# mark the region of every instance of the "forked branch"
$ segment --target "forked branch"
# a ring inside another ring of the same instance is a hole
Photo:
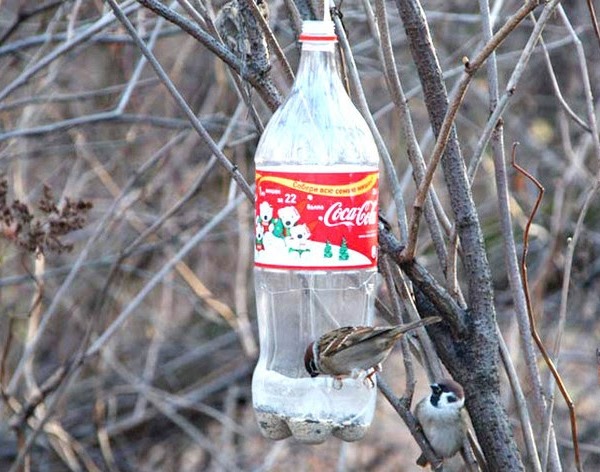
[[[403,254],[405,258],[409,260],[414,258],[419,225],[422,209],[432,183],[434,173],[444,153],[454,125],[455,118],[464,100],[468,88],[476,73],[483,65],[488,58],[517,27],[538,5],[540,1],[530,0],[525,3],[494,35],[485,45],[473,60],[463,57],[464,72],[456,91],[452,97],[445,116],[440,128],[434,148],[423,179],[418,189],[413,206],[413,213],[409,225],[409,240]]]

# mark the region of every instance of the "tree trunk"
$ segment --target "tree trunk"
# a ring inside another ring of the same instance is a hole
[[[471,192],[455,129],[453,129],[441,162],[450,197],[450,201],[463,251],[461,257],[468,286],[467,330],[460,338],[442,327],[433,327],[429,330],[442,360],[454,378],[462,384],[465,390],[467,407],[472,419],[477,436],[491,470],[524,470],[521,458],[513,437],[507,414],[500,403],[499,392],[499,353],[490,269],[485,251],[480,224]],[[448,107],[447,93],[424,14],[419,0],[396,0],[422,86],[426,105],[435,135],[437,136]]]

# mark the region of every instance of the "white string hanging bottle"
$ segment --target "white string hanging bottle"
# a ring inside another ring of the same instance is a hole
[[[362,379],[344,378],[340,387],[330,376],[311,378],[305,369],[304,352],[308,344],[329,330],[343,326],[373,324],[377,253],[378,153],[368,126],[349,98],[338,74],[335,57],[336,36],[333,22],[328,18],[324,21],[305,21],[300,39],[302,48],[297,76],[289,96],[272,117],[261,137],[255,157],[256,171],[256,216],[255,283],[260,343],[260,357],[254,373],[252,387],[254,408],[262,433],[273,440],[292,436],[303,442],[318,443],[333,435],[347,441],[361,439],[371,423],[375,408],[376,388]]]

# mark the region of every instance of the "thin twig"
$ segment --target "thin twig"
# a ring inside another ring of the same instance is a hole
[[[118,472],[115,458],[110,443],[110,437],[107,432],[105,424],[105,402],[103,399],[97,398],[94,407],[94,417],[96,429],[96,433],[102,456],[105,464],[109,472]]]
[[[404,336],[400,341],[404,366],[406,375],[405,378],[405,391],[403,397],[403,402],[409,409],[412,402],[416,383],[415,374],[412,358],[409,348],[408,341],[408,337]],[[401,323],[405,322],[402,316],[402,306],[400,298],[395,286],[394,279],[392,272],[392,265],[388,257],[383,257],[380,266],[382,273],[384,277],[389,295],[391,299],[392,307],[397,323]],[[393,267],[396,267],[394,263]]]
[[[545,348],[537,331],[529,290],[527,272],[527,256],[529,241],[529,232],[534,218],[543,198],[544,192],[544,188],[538,180],[520,165],[516,163],[516,153],[517,143],[514,143],[512,152],[511,163],[514,168],[533,183],[538,188],[538,196],[530,215],[525,228],[523,238],[523,248],[521,262],[521,272],[523,284],[523,288],[526,299],[531,332],[534,340],[555,380],[569,410],[571,425],[572,436],[575,458],[575,464],[578,471],[582,471],[577,432],[577,423],[574,403],[570,396],[554,363]]]
[[[0,102],[2,101],[13,92],[24,85],[35,75],[49,65],[58,58],[80,45],[111,24],[117,19],[113,14],[107,14],[94,23],[80,34],[55,49],[45,57],[25,70],[6,87],[0,93]],[[120,6],[125,14],[128,14],[139,8],[139,5],[133,4],[133,0],[128,0]]]
[[[29,127],[18,127],[15,129],[0,133],[0,142],[15,138],[34,138],[55,133],[66,130],[72,129],[76,127],[103,124],[113,124],[132,123],[167,129],[181,129],[190,128],[191,126],[188,120],[158,116],[123,113],[116,110],[111,110],[113,111],[93,113],[89,115],[84,115],[47,124]]]
[[[186,243],[150,280],[121,312],[104,332],[95,341],[86,352],[86,357],[90,357],[97,354],[106,343],[135,311],[139,305],[154,288],[157,284],[161,282],[165,275],[170,272],[179,261],[191,250],[197,246],[215,226],[221,223],[238,205],[243,199],[243,195],[240,195],[221,210]]]
[[[429,380],[432,382],[442,378],[442,367],[432,342],[424,328],[416,330],[415,334],[419,342],[419,353],[422,354],[420,360],[427,373]],[[415,304],[414,293],[410,288],[410,284],[403,272],[393,267],[392,272],[396,288],[399,292],[405,308],[407,312],[409,321],[415,321],[419,319],[420,315]]]
[[[521,338],[521,347],[527,371],[527,382],[533,390],[533,398],[537,413],[542,413],[544,408],[541,380],[528,324],[527,309],[519,268],[510,204],[509,188],[506,164],[503,118],[496,121],[491,134],[491,143],[498,207],[506,269],[516,314],[517,322]],[[498,332],[501,356],[504,361],[505,370],[510,380],[515,400],[518,406],[519,415],[532,470],[541,472],[542,468],[537,452],[526,404],[520,404],[522,392],[518,377],[511,375],[512,362],[503,353],[504,341],[500,332]],[[490,55],[486,64],[488,84],[489,109],[492,114],[498,106],[500,96],[496,52]],[[489,40],[493,34],[488,0],[479,0],[482,17],[482,27],[485,40]],[[552,463],[555,469],[560,467],[557,455],[552,454]],[[519,63],[528,57],[528,51],[524,51]],[[470,174],[471,186],[475,175]],[[555,440],[552,445],[556,451]],[[520,70],[517,65],[514,70]]]
[[[405,242],[408,236],[407,221],[404,201],[398,179],[394,164],[384,141],[377,128],[369,109],[359,77],[354,58],[339,15],[334,15],[333,17],[341,47],[342,47],[352,85],[356,94],[357,106],[370,129],[374,139],[388,177],[396,209],[396,213],[400,230],[401,240]]]
[[[600,46],[600,27],[599,27],[597,18],[594,5],[593,4],[592,0],[586,0],[590,15],[590,19],[591,19],[595,35],[598,41],[598,42]]]
[[[585,99],[588,122],[590,128],[596,159],[600,164],[600,139],[595,110],[592,88],[584,49],[581,41],[564,10],[561,4],[559,4],[557,10],[571,37],[575,43],[583,87]]]
[[[545,62],[555,95],[559,103],[562,107],[567,115],[577,124],[586,131],[591,133],[592,131],[588,124],[575,113],[563,97],[552,63],[548,49],[542,36],[540,36],[540,43],[542,47]],[[531,17],[535,25],[536,21],[534,15],[531,13]]]
[[[225,393],[223,403],[223,412],[225,416],[232,420],[232,421],[228,423],[224,423],[219,439],[220,453],[224,456],[226,460],[230,461],[237,456],[236,451],[235,430],[230,427],[230,423],[234,424],[233,419],[235,418],[240,394],[240,388],[238,384],[234,384],[229,387]],[[239,207],[243,208],[244,204]]]
[[[239,230],[237,242],[238,252],[235,276],[234,290],[235,310],[237,317],[237,323],[236,327],[239,335],[242,346],[246,355],[253,358],[258,356],[258,347],[253,333],[249,316],[248,293],[248,289],[251,285],[248,280],[249,272],[253,258],[253,254],[254,246],[250,237],[253,233],[255,227],[250,223],[255,220],[249,216],[254,214],[249,202],[242,202],[238,208],[237,215]],[[247,147],[243,146],[238,149],[239,155],[238,161],[244,168],[248,164],[244,161],[247,151]]]
[[[13,326],[14,317],[10,316],[12,317],[8,317],[8,325],[6,331],[6,338],[2,345],[2,352],[0,356],[0,391],[2,395],[4,401],[7,402],[6,394],[5,389],[5,384],[6,366],[12,343],[13,339]]]
[[[380,374],[377,374],[377,385],[379,389],[390,404],[396,411],[402,419],[408,428],[411,434],[421,449],[434,471],[439,472],[443,472],[443,461],[438,458],[427,440],[416,418],[411,412],[406,402],[406,398],[398,398],[390,387]]]
[[[12,110],[16,108],[23,107],[30,105],[56,103],[62,103],[97,99],[101,97],[121,92],[128,85],[125,83],[87,91],[72,93],[52,93],[45,95],[29,96],[17,99],[7,103],[0,104],[0,112]],[[140,80],[136,86],[139,88],[155,85],[159,80],[153,77]]]
[[[42,311],[42,300],[44,296],[45,286],[42,276],[45,268],[45,256],[39,253],[34,259],[34,273],[32,276],[35,285],[35,289],[33,294],[31,306],[28,318],[28,327],[26,339],[26,346],[35,338],[39,326],[40,318]],[[34,395],[39,393],[39,387],[35,378],[34,369],[34,359],[31,357],[24,367],[24,373],[25,383],[28,391],[28,395]]]
[[[28,9],[19,9],[17,16],[14,21],[0,37],[0,45],[4,43],[19,27],[23,23],[33,17],[46,11],[65,3],[65,0],[51,0],[38,5],[37,5]]]
[[[186,115],[197,132],[205,143],[217,157],[220,163],[232,176],[242,191],[250,201],[254,201],[254,197],[253,193],[245,179],[238,170],[220,150],[202,124],[168,76],[151,51],[141,39],[133,26],[119,5],[113,0],[108,1],[116,16],[132,37],[137,45],[151,65],[155,72],[178,105]]]
[[[375,15],[380,34],[380,47],[383,51],[382,55],[384,68],[386,75],[386,82],[399,117],[402,124],[401,128],[407,149],[407,154],[413,168],[413,176],[417,185],[420,185],[424,176],[426,165],[416,136],[408,103],[400,79],[395,62],[388,23],[386,6],[384,0],[375,0]],[[446,273],[446,265],[447,255],[441,226],[434,209],[431,195],[428,195],[425,205],[425,216],[437,256],[443,272]],[[434,193],[435,189],[431,188],[430,193]],[[369,3],[365,2],[367,7]]]
[[[281,103],[282,98],[270,79],[264,74],[243,66],[241,61],[220,41],[212,36],[202,29],[195,23],[171,9],[157,0],[138,0],[138,2],[158,15],[177,25],[183,30],[196,39],[234,70],[243,79],[248,81],[258,92],[261,97],[273,112]],[[122,8],[113,0],[108,0],[112,8]],[[139,42],[135,37],[134,40],[139,48]],[[125,28],[131,33],[130,29]]]
[[[177,0],[177,2],[201,27],[206,28],[207,24],[205,19],[191,3],[187,0]]]
[[[24,50],[46,44],[53,43],[63,43],[68,40],[67,32],[56,32],[52,33],[45,33],[38,35],[26,37],[22,39],[16,40],[0,47],[0,57],[6,55],[22,53]],[[106,44],[110,45],[129,44],[133,44],[133,41],[129,35],[125,34],[107,33],[96,34],[85,41],[88,44]],[[159,36],[162,38],[182,35],[181,28],[173,26],[163,30]],[[148,40],[149,34],[145,33],[142,37],[144,40]]]
[[[50,420],[43,429],[48,437],[50,443],[55,450],[60,448],[65,456],[65,460],[72,464],[71,469],[76,470],[80,469],[79,461],[80,459],[87,472],[101,472],[92,459],[81,442],[77,440],[70,434],[66,430],[57,420]]]
[[[497,102],[482,132],[470,162],[468,172],[470,181],[473,181],[474,176],[481,161],[484,151],[502,116],[508,107],[510,100],[515,93],[518,85],[545,26],[551,17],[554,10],[559,2],[559,0],[551,0],[544,8],[524,48],[520,51],[519,58],[508,81],[504,92]]]
[[[527,402],[520,383],[517,372],[511,358],[510,353],[498,326],[497,333],[499,341],[500,354],[512,390],[521,424],[525,445],[532,470],[535,472],[541,472],[542,469],[539,458],[532,426],[527,407]]]
[[[152,384],[156,378],[157,366],[160,351],[164,344],[168,336],[170,323],[167,322],[168,318],[164,314],[174,312],[174,303],[173,288],[172,284],[173,280],[173,273],[169,273],[165,278],[165,282],[162,286],[161,301],[161,306],[159,310],[153,311],[153,325],[152,336],[146,354],[145,364],[142,374],[143,383]],[[147,406],[147,399],[142,395],[139,394],[132,414],[135,416],[143,413]]]
[[[507,21],[485,45],[473,60],[466,59],[463,75],[448,106],[446,114],[439,130],[438,137],[422,182],[418,189],[413,205],[413,214],[408,228],[413,228],[409,234],[409,239],[403,256],[408,259],[414,259],[415,255],[419,222],[422,208],[429,192],[434,173],[442,157],[454,126],[455,119],[465,97],[466,92],[475,74],[485,62],[491,53],[495,51],[507,37],[538,5],[538,0],[529,0]]]
[[[598,380],[599,386],[600,384],[600,347],[596,349],[596,356],[597,370]]]

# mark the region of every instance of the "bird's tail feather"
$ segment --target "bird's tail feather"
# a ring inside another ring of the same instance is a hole
[[[426,318],[425,318],[408,323],[397,326],[393,331],[393,335],[396,339],[400,337],[405,333],[420,327],[439,322],[443,319],[438,316],[431,316]]]

